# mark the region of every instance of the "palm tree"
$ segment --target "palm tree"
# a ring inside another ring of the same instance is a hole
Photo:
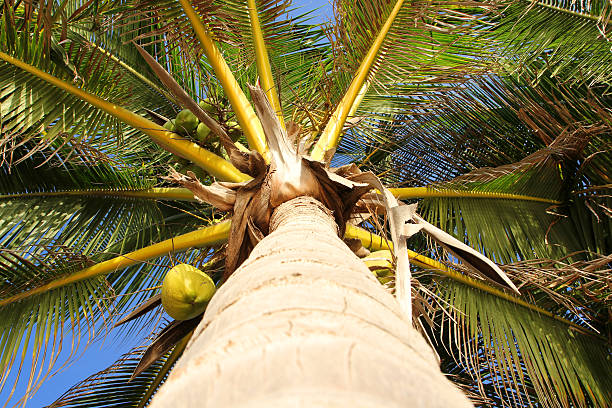
[[[309,13],[290,18],[291,0],[2,1],[0,11],[0,99],[2,170],[0,200],[0,386],[9,389],[13,378],[27,382],[31,394],[52,371],[67,330],[85,343],[110,330],[149,345],[133,350],[107,369],[75,385],[52,405],[56,407],[147,406],[172,404],[261,405],[469,405],[466,395],[478,406],[610,406],[610,267],[612,260],[611,140],[612,124],[611,3],[518,0],[468,1],[336,0],[333,25],[311,24]],[[159,304],[163,278],[176,263],[195,265],[219,287],[203,315],[173,321]],[[174,119],[185,108],[195,115],[190,125]],[[25,359],[32,360],[30,374],[20,372]]]

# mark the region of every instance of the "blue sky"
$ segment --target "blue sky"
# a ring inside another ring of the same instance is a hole
[[[125,337],[115,338],[112,334],[91,344],[84,350],[80,348],[75,359],[74,357],[69,364],[43,383],[38,392],[28,401],[26,406],[36,408],[48,405],[54,401],[65,391],[78,382],[107,367],[117,360],[121,355],[127,352],[133,347],[138,345],[143,340],[137,336],[137,342],[132,344],[125,341]],[[16,404],[25,391],[30,367],[25,363],[21,371],[25,381],[20,381],[11,398],[12,381],[15,373],[9,377],[8,382],[0,393],[0,407],[10,398],[9,406]],[[300,11],[312,10],[320,8],[316,13],[316,20],[328,21],[332,14],[332,9],[329,0],[294,0],[294,4],[300,7]],[[59,369],[69,356],[70,346],[73,339],[69,335],[64,338],[64,349],[60,355],[54,370]],[[13,372],[18,371],[18,367],[14,367]]]

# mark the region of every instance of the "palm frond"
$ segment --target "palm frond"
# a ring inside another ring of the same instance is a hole
[[[355,73],[349,89],[353,95],[359,91],[364,93],[357,101],[364,104],[370,99],[369,110],[357,109],[357,105],[344,108],[333,117],[345,115],[350,111],[356,115],[372,117],[372,113],[379,113],[377,120],[389,123],[395,120],[388,116],[398,111],[406,115],[414,105],[427,106],[427,93],[442,89],[452,89],[454,84],[464,82],[468,74],[485,70],[486,65],[484,57],[488,52],[474,35],[473,31],[482,15],[490,7],[484,3],[454,3],[450,6],[444,2],[417,2],[405,3],[401,1],[351,2],[340,1],[336,3],[335,63],[341,67],[336,79],[339,86],[348,81],[345,72]],[[375,44],[381,47],[374,55],[367,54],[377,50]],[[319,146],[315,152],[326,150]],[[336,147],[334,141],[329,147]]]
[[[62,340],[66,330],[72,330],[80,342],[71,345],[69,359],[83,343],[89,343],[98,335],[109,331],[113,319],[150,295],[151,291],[158,288],[166,271],[176,262],[201,263],[212,255],[208,248],[194,250],[178,245],[160,254],[161,258],[153,263],[128,260],[124,266],[133,265],[123,270],[119,264],[102,274],[90,274],[77,280],[70,278],[96,267],[89,258],[69,258],[67,254],[62,258],[71,261],[68,268],[59,263],[44,264],[36,260],[27,260],[21,255],[3,256],[2,273],[21,280],[20,285],[11,288],[4,284],[0,312],[2,323],[0,335],[2,371],[0,386],[8,386],[12,369],[21,366],[26,358],[31,358],[31,369],[26,393],[33,393],[51,370],[63,345]],[[139,331],[146,330],[154,321],[141,320],[123,325],[120,332],[133,335],[135,330]],[[23,260],[26,268],[14,260]],[[14,381],[25,381],[19,375]],[[121,246],[115,245],[112,249],[119,250]],[[175,229],[169,236],[177,234]],[[187,250],[182,255],[178,252]],[[62,281],[61,285],[53,284]]]
[[[461,198],[477,198],[500,199],[506,199],[522,201],[529,201],[553,204],[562,204],[559,201],[542,197],[517,194],[488,191],[465,190],[465,189],[436,188],[437,187],[419,187],[397,188],[390,188],[389,191],[397,198],[402,200],[424,198],[432,198],[436,197],[441,198],[450,197]]]
[[[261,26],[261,31],[268,53],[272,75],[277,87],[285,118],[301,123],[310,113],[323,107],[332,84],[329,75],[330,53],[326,43],[324,30],[316,25],[308,24],[311,13],[290,17],[287,12],[291,10],[291,2],[287,0],[261,1],[257,0],[256,4]],[[201,58],[204,52],[197,40],[179,4],[175,2],[144,1],[140,0],[132,2],[113,17],[120,24],[140,24],[147,19],[153,18],[156,30],[147,30],[135,38],[142,44],[152,44],[158,47],[157,52],[152,54],[185,88],[194,92],[193,98],[211,98],[217,102],[228,97],[218,80],[209,78],[214,70],[208,58]],[[256,57],[249,12],[243,1],[227,1],[195,1],[190,3],[215,40],[218,48],[243,92],[247,90],[247,84],[257,83]],[[219,115],[231,115],[232,112],[220,110]],[[185,80],[189,85],[180,82]]]
[[[609,253],[612,248],[612,242],[608,233],[612,219],[606,209],[610,207],[610,200],[604,190],[593,196],[567,197],[563,194],[566,184],[558,165],[552,166],[537,165],[524,172],[495,174],[497,169],[490,169],[474,174],[475,178],[468,184],[450,184],[459,191],[465,187],[466,192],[485,193],[531,193],[541,197],[554,197],[560,201],[555,204],[545,202],[518,200],[500,197],[494,198],[473,198],[468,195],[426,198],[421,201],[420,208],[431,222],[458,237],[463,237],[466,241],[499,262],[505,263],[528,259],[557,257],[584,250],[604,254]],[[480,177],[491,177],[491,181],[483,182],[475,181]],[[458,179],[463,180],[471,178],[469,174]]]
[[[142,348],[135,348],[109,367],[91,376],[75,385],[47,408],[76,407],[144,407],[151,397],[163,382],[177,359],[182,353],[189,337],[187,337],[176,345],[172,351],[167,353],[161,358],[152,364],[135,378],[131,380],[131,375],[138,364]]]
[[[465,237],[466,242],[502,264],[520,259],[530,259],[540,257],[560,256],[564,253],[580,250],[581,246],[574,236],[572,227],[561,228],[557,227],[551,230],[555,217],[546,212],[548,205],[540,203],[515,201],[517,200],[453,198],[435,198],[423,200],[420,206],[424,215],[430,222],[457,237]]]
[[[70,246],[73,251],[91,255],[105,250],[111,245],[122,240],[128,234],[141,232],[141,243],[159,240],[163,227],[155,225],[155,219],[163,219],[177,215],[179,211],[162,206],[153,199],[137,200],[111,193],[107,196],[116,198],[105,203],[86,192],[93,188],[111,190],[140,191],[153,187],[156,182],[147,168],[129,167],[116,169],[105,163],[83,165],[49,160],[38,153],[27,157],[14,155],[18,164],[2,166],[2,174],[0,178],[0,211],[2,215],[0,226],[0,240],[2,247],[29,253],[33,256],[45,256],[54,245]],[[80,194],[55,194],[61,191],[70,191],[79,190]]]
[[[114,257],[68,274],[63,274],[61,270],[54,276],[46,276],[42,281],[27,282],[27,285],[18,285],[8,281],[3,288],[4,297],[0,302],[0,306],[10,305],[35,296],[94,277],[107,275],[121,269],[147,261],[162,256],[167,253],[180,252],[184,251],[191,247],[203,247],[218,244],[226,239],[229,229],[229,222],[227,221],[198,230],[175,236],[154,244],[142,247],[122,255]],[[121,241],[112,247],[125,247],[125,242]],[[129,242],[133,245],[134,237],[130,236]]]
[[[60,78],[75,82],[86,91],[111,100],[133,111],[140,111],[143,107],[169,109],[168,100],[156,89],[151,87],[152,83],[123,61],[115,57],[99,45],[93,46],[91,42],[95,37],[91,31],[78,26],[78,21],[73,25],[48,25],[47,19],[38,17],[38,13],[45,13],[53,4],[42,3],[30,6],[22,4],[14,8],[5,7],[1,30],[11,34],[0,39],[0,50],[13,57],[40,68]],[[144,134],[123,127],[121,123],[92,106],[69,95],[58,95],[56,88],[10,64],[2,63],[0,67],[0,82],[2,90],[0,98],[2,116],[3,150],[7,150],[25,140],[35,140],[37,148],[52,147],[52,141],[72,140],[107,154],[121,152],[117,148],[117,142],[126,142],[126,146],[136,153],[151,145]],[[116,39],[109,39],[107,45],[113,49],[124,48]]]
[[[456,2],[450,5],[445,2],[415,2],[403,4],[384,41],[374,66],[372,82],[373,87],[372,92],[385,90],[384,94],[392,94],[391,89],[399,90],[404,85],[420,83],[452,81],[454,75],[477,70],[482,66],[475,56],[482,58],[485,54],[469,30],[474,28],[479,18],[491,8],[485,3],[468,3]],[[336,41],[342,53],[341,60],[350,73],[355,72],[387,17],[397,2],[385,0],[372,2],[360,1],[356,2],[340,1],[336,2]]]
[[[103,329],[105,317],[109,315],[110,302],[106,301],[112,294],[111,288],[103,277],[78,283],[54,292],[48,292],[29,301],[17,303],[2,307],[2,319],[0,330],[0,390],[9,384],[11,370],[21,366],[28,355],[31,359],[31,368],[27,381],[27,392],[37,387],[38,383],[46,378],[48,371],[44,371],[44,362],[54,363],[58,358],[60,350],[64,349],[63,338],[66,331],[71,330],[74,338],[80,339],[69,347],[71,357],[80,343],[89,336],[93,336]],[[87,259],[81,259],[66,251],[61,258],[56,251],[55,262],[47,264],[25,259],[22,255],[4,251],[2,270],[4,283],[9,277],[16,279],[17,284],[30,284],[44,277],[57,273],[60,268],[66,272],[79,269]],[[3,287],[3,296],[7,288]],[[21,379],[17,376],[15,383]],[[101,318],[103,324],[98,323]]]
[[[610,132],[610,101],[605,87],[569,87],[555,80],[542,78],[535,85],[526,74],[523,79],[490,75],[473,76],[449,90],[422,90],[414,96],[381,96],[370,102],[367,96],[356,114],[361,120],[347,132],[338,149],[338,153],[355,161],[362,161],[365,167],[381,175],[388,184],[399,186],[423,186],[434,182],[448,180],[482,167],[495,167],[519,161],[552,143],[557,138],[563,134],[568,138],[582,139],[586,146],[584,152],[603,152],[610,148],[604,135]],[[389,107],[391,114],[371,114],[385,105]],[[594,158],[607,161],[605,154],[597,154]],[[598,139],[597,148],[593,147]]]
[[[66,163],[60,166],[50,160],[42,165],[43,173],[38,166],[47,159],[35,153],[12,167],[2,166],[3,175],[0,179],[2,221],[0,225],[0,245],[3,255],[0,275],[1,321],[0,339],[1,381],[5,387],[10,379],[10,369],[16,367],[26,358],[32,358],[31,390],[46,376],[43,365],[47,361],[52,366],[62,345],[62,338],[66,331],[73,330],[76,338],[90,339],[105,329],[106,321],[143,296],[142,290],[158,285],[160,276],[167,268],[169,260],[157,265],[142,265],[105,277],[96,276],[66,285],[41,291],[35,296],[6,304],[7,300],[22,293],[43,288],[58,278],[72,274],[119,253],[125,253],[193,229],[211,214],[209,209],[197,210],[181,204],[168,205],[157,201],[155,195],[128,196],[154,185],[148,168],[129,167],[114,169],[104,163],[86,166]],[[99,196],[87,194],[89,188],[103,186],[107,192],[102,201]],[[69,194],[62,194],[57,190],[69,190]],[[118,194],[119,188],[128,195]]]
[[[500,13],[494,21],[495,25],[486,33],[505,58],[500,62],[510,69],[520,73],[524,66],[528,66],[535,62],[541,63],[537,75],[552,75],[569,84],[611,84],[612,76],[608,67],[612,64],[612,53],[610,52],[612,8],[608,1],[570,2],[558,0],[532,1],[524,0],[512,0],[500,3]]]
[[[259,17],[259,13],[255,0],[248,0],[247,4],[251,25],[252,36],[254,44],[258,72],[262,86],[266,93],[266,95],[278,117],[280,123],[283,128],[285,127],[283,114],[278,94],[270,65],[268,50],[264,38]]]
[[[265,157],[267,157],[266,139],[260,122],[244,91],[240,87],[233,74],[215,43],[210,30],[201,19],[188,0],[180,0],[180,3],[193,29],[212,68],[226,95],[230,102],[237,119],[248,141],[250,148],[259,152]]]
[[[403,5],[403,0],[398,0],[393,4],[384,23],[380,24],[377,35],[371,38],[371,43],[366,52],[356,71],[349,87],[329,119],[314,148],[311,154],[316,160],[322,160],[327,151],[335,149],[349,114],[354,113],[362,99],[362,95],[366,93],[369,86],[368,78],[379,53]]]
[[[556,200],[557,204],[548,207],[542,204],[503,200],[478,200],[450,197],[424,200],[423,205],[431,219],[482,248],[498,259],[505,262],[536,257],[555,257],[585,249],[598,253],[608,254],[611,248],[607,230],[611,222],[606,209],[610,206],[604,188],[593,195],[572,192],[603,181],[601,169],[609,158],[606,154],[607,145],[604,141],[611,131],[605,108],[605,103],[590,92],[584,94],[591,97],[590,108],[582,108],[584,101],[577,98],[582,90],[551,89],[547,100],[545,90],[532,89],[532,102],[539,91],[549,106],[545,110],[532,103],[533,111],[542,113],[538,115],[524,111],[519,115],[537,138],[546,145],[516,162],[496,167],[485,167],[465,174],[447,183],[437,183],[442,188],[449,187],[471,191],[522,194]],[[592,155],[593,160],[584,160]]]
[[[495,299],[484,293],[456,282],[438,281],[434,288],[440,296],[438,304],[447,310],[441,314],[440,346],[445,347],[454,355],[455,363],[467,370],[483,392],[492,385],[497,399],[504,406],[529,406],[537,401],[544,406],[588,406],[592,405],[607,406],[612,399],[610,379],[607,373],[610,362],[610,349],[605,339],[575,331],[549,318],[515,306],[499,298]],[[524,286],[521,292],[541,298],[537,291]],[[584,314],[571,318],[584,321]],[[556,268],[550,268],[547,273],[557,273]]]
[[[518,281],[532,300],[558,315],[564,315],[584,326],[589,326],[598,331],[604,336],[610,337],[610,329],[607,315],[612,299],[607,288],[612,280],[611,265],[612,255],[604,256],[591,255],[589,260],[571,261],[572,253],[561,259],[541,259],[521,261],[503,266],[505,271],[511,276]]]
[[[240,172],[229,162],[205,149],[192,141],[180,137],[175,133],[171,132],[154,122],[97,96],[87,92],[39,69],[32,65],[4,53],[0,52],[0,59],[58,88],[79,100],[98,109],[123,123],[127,124],[144,133],[164,149],[192,161],[212,175],[224,180],[243,181],[249,177]]]

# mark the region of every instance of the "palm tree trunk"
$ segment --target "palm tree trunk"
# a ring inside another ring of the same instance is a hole
[[[329,211],[313,198],[301,197],[279,206],[273,215],[270,228],[273,232],[259,243],[248,258],[214,296],[186,351],[152,402],[151,407],[396,407],[471,407],[468,399],[441,374],[433,353],[422,337],[407,322],[394,299],[378,282],[367,268],[337,236],[337,227]]]

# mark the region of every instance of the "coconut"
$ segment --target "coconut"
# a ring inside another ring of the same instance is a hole
[[[196,133],[196,139],[197,139],[202,142],[206,142],[208,139],[211,131],[209,127],[203,123],[201,123],[197,126]]]
[[[231,139],[235,142],[239,139],[242,133],[241,129],[238,123],[234,121],[229,121],[228,120],[227,125],[229,129],[228,133]]]
[[[169,270],[164,279],[163,283],[161,296],[162,304],[166,312],[173,318],[177,320],[189,320],[203,313],[208,303],[215,292],[216,288],[214,282],[208,275],[189,264],[178,264]]]
[[[198,104],[201,109],[208,113],[216,113],[216,109],[212,102],[213,101],[209,98],[205,98],[207,99],[201,100]]]
[[[188,109],[180,111],[175,120],[175,127],[177,131],[184,133],[189,133],[193,131],[197,128],[198,124],[198,118]]]
[[[175,121],[176,120],[172,119],[168,121],[163,125],[163,127],[172,132],[175,132],[176,127],[175,126]]]

